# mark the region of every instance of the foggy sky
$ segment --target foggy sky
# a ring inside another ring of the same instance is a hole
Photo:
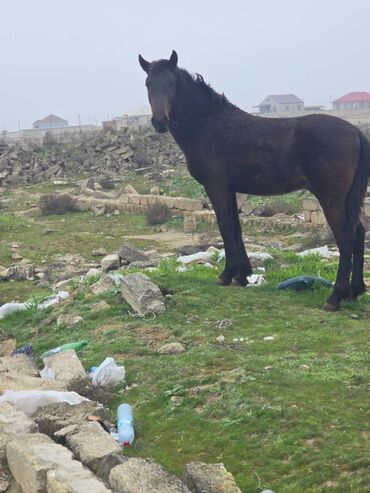
[[[224,92],[230,101],[249,111],[269,94],[294,93],[308,104],[330,105],[330,101],[350,91],[370,91],[370,1],[366,0],[184,0],[180,1],[170,0],[0,0],[1,75],[0,80],[0,129],[16,130],[20,119],[21,128],[30,128],[33,121],[54,113],[76,124],[80,115],[83,123],[103,120],[129,111],[148,102],[144,85],[145,76],[136,60],[140,52],[147,60],[169,57],[173,48],[178,52],[180,66],[192,72],[198,72],[219,92]]]

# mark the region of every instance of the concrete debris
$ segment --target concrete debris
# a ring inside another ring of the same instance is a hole
[[[123,277],[121,284],[121,290],[122,296],[133,309],[140,315],[145,315],[148,313],[158,314],[164,312],[166,308],[164,302],[164,297],[158,286],[153,283],[144,273],[134,273]]]
[[[238,486],[236,484],[233,475],[229,472],[226,469],[222,463],[212,464],[208,464],[201,462],[193,462],[185,465],[184,478],[184,482],[189,489],[194,493],[242,493]]]

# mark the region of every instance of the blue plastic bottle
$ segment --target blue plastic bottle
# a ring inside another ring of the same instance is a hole
[[[117,410],[117,427],[118,431],[119,443],[125,446],[129,446],[133,442],[135,437],[133,424],[134,426],[132,409],[130,405],[124,403],[119,406]]]

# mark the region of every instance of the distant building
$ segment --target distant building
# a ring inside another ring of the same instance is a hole
[[[370,92],[351,92],[333,101],[333,110],[348,109],[361,109],[370,108]]]
[[[51,114],[49,115],[43,119],[35,121],[32,125],[34,129],[49,129],[67,127],[69,122],[55,115]]]
[[[112,128],[119,129],[125,127],[133,127],[135,128],[150,125],[152,116],[151,110],[149,106],[144,106],[128,114],[123,114],[122,116],[116,117],[111,121],[107,121],[103,122],[103,128],[107,129]]]
[[[298,112],[304,110],[304,102],[299,98],[293,94],[287,94],[285,95],[270,95],[265,98],[258,106],[260,113],[281,113]]]

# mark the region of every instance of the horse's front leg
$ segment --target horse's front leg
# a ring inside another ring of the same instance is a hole
[[[220,232],[223,239],[225,251],[225,267],[219,278],[219,284],[224,285],[229,285],[234,279],[237,284],[244,286],[247,284],[247,276],[251,275],[252,269],[244,247],[241,228],[239,220],[236,193],[217,184],[217,186],[206,186],[205,188],[214,208]]]

